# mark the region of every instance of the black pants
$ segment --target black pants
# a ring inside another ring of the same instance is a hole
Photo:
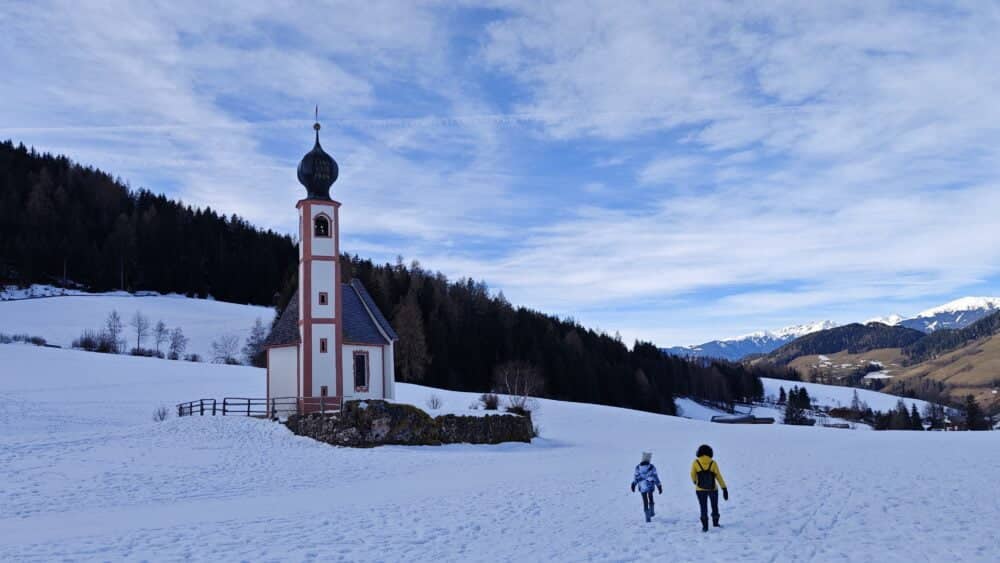
[[[696,493],[700,507],[700,515],[702,520],[707,522],[708,516],[708,501],[711,500],[712,512],[712,517],[713,521],[717,521],[719,519],[718,496],[718,490],[712,490],[710,491],[696,491]]]
[[[644,508],[645,511],[653,507],[654,503],[653,492],[652,490],[648,492],[644,492],[640,493],[642,497]]]

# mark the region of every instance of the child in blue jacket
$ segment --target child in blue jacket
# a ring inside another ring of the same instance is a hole
[[[659,494],[662,494],[662,486],[655,467],[651,462],[652,453],[648,452],[642,452],[642,461],[635,467],[634,478],[631,484],[631,490],[635,493],[637,486],[642,497],[646,522],[650,522],[651,518],[655,515],[653,493],[654,488],[658,490]]]

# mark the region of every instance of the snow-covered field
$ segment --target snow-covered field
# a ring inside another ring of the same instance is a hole
[[[258,317],[269,327],[275,315],[273,308],[183,297],[179,295],[133,294],[122,292],[91,294],[69,291],[70,295],[58,295],[61,290],[48,286],[34,286],[27,290],[6,289],[0,302],[0,333],[29,335],[43,337],[50,343],[67,348],[86,329],[97,330],[103,328],[105,319],[112,310],[117,310],[122,319],[127,346],[134,347],[136,342],[134,330],[128,325],[129,320],[138,310],[154,325],[161,319],[170,328],[180,327],[189,339],[187,353],[196,353],[208,360],[212,341],[223,335],[237,335],[243,341]],[[155,348],[150,334],[143,342],[144,347]]]
[[[263,394],[263,370],[0,344],[0,561],[100,560],[194,560],[591,561],[996,561],[998,544],[1000,450],[995,433],[860,432],[784,426],[727,426],[606,407],[541,400],[535,417],[543,436],[532,443],[492,446],[392,447],[358,450],[335,448],[293,435],[276,423],[238,418],[172,418],[158,424],[150,419],[155,406],[193,398]],[[722,529],[701,534],[688,470],[695,448],[704,441],[713,445],[731,491],[731,501],[722,505]],[[643,523],[639,496],[627,492],[632,470],[642,450],[651,450],[665,487],[653,523]],[[400,384],[400,399],[422,406],[430,394],[441,396],[448,410],[465,408],[476,396]]]

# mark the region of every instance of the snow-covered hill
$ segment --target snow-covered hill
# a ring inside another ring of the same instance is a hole
[[[671,347],[663,349],[667,353],[683,357],[697,357],[720,358],[731,360],[739,360],[745,357],[756,354],[766,354],[801,336],[822,330],[836,327],[838,325],[831,321],[818,321],[799,325],[795,325],[772,331],[759,331],[736,337],[708,342],[699,345]]]
[[[100,560],[179,560],[600,561],[619,560],[722,561],[991,561],[995,558],[1000,449],[991,433],[862,432],[783,426],[729,426],[607,407],[542,400],[534,416],[543,436],[530,444],[340,449],[293,435],[277,423],[241,418],[172,418],[158,424],[149,417],[156,406],[199,397],[264,394],[264,373],[259,369],[179,362],[0,344],[0,561]],[[702,535],[688,472],[694,451],[700,443],[712,444],[732,497],[722,505],[722,528]],[[634,466],[643,450],[652,451],[665,487],[653,523],[644,524],[638,496],[627,491]],[[477,396],[399,384],[400,399],[423,407],[430,395],[441,396],[447,409],[468,407]]]
[[[160,295],[153,293],[130,294],[123,292],[92,294],[74,291],[67,292],[47,286],[34,286],[26,290],[7,289],[4,293],[6,300],[0,300],[0,333],[41,336],[51,343],[67,348],[86,329],[101,329],[109,313],[115,309],[122,318],[127,345],[135,346],[135,333],[128,325],[129,318],[138,311],[154,324],[161,319],[169,328],[180,327],[189,339],[187,352],[208,358],[212,341],[223,335],[230,334],[244,339],[258,317],[269,327],[275,311],[268,307],[236,304],[204,299],[197,299],[176,295]],[[142,344],[150,349],[156,346],[148,335]]]

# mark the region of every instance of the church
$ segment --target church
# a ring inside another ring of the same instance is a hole
[[[298,180],[306,189],[306,197],[297,203],[299,243],[298,288],[265,341],[267,366],[267,398],[278,416],[335,407],[353,399],[391,399],[395,398],[394,347],[398,337],[361,282],[355,278],[348,283],[341,283],[339,232],[339,211],[341,204],[330,197],[330,188],[340,175],[337,163],[319,144],[320,124],[314,126],[316,136],[314,148],[302,158],[297,170]]]

